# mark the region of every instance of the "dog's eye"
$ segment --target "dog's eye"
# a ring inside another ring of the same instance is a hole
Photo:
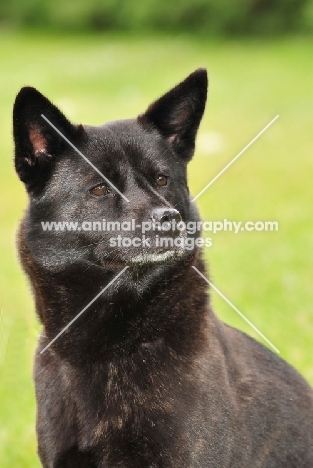
[[[168,177],[162,174],[159,174],[157,177],[156,181],[158,186],[161,187],[166,186],[168,182]]]
[[[106,185],[102,183],[94,187],[89,190],[90,194],[95,197],[102,197],[110,193],[111,193],[111,189]]]

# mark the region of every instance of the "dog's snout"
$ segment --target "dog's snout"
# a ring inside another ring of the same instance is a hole
[[[178,210],[177,210],[173,208],[156,208],[152,211],[151,216],[152,220],[155,221],[162,223],[167,222],[172,222],[174,219],[177,223],[182,220],[181,216]]]

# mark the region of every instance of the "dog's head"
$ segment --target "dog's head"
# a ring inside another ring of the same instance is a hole
[[[60,270],[77,261],[113,270],[127,264],[136,267],[177,261],[191,255],[195,249],[190,240],[196,237],[197,233],[189,234],[185,224],[198,221],[197,212],[190,199],[187,183],[186,168],[194,152],[196,135],[205,107],[207,92],[207,75],[205,69],[199,69],[148,107],[146,112],[136,119],[111,122],[99,127],[74,125],[47,99],[33,88],[22,88],[16,99],[13,118],[15,147],[15,164],[18,175],[25,185],[31,201],[23,225],[23,240],[34,259],[45,268]]]

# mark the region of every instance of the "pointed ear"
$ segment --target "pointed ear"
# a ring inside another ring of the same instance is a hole
[[[30,87],[23,87],[16,98],[13,111],[13,131],[15,146],[15,164],[16,170],[21,180],[25,183],[28,190],[31,191],[43,185],[46,181],[54,161],[55,156],[62,152],[66,147],[66,143],[62,137],[56,132],[42,116],[43,115],[61,131],[68,139],[74,139],[77,132],[77,127],[71,124],[61,112],[58,108],[54,106],[51,102],[35,89]]]
[[[146,128],[155,128],[171,144],[176,152],[187,161],[191,159],[194,151],[196,134],[204,112],[207,96],[208,81],[206,69],[197,69],[183,81],[160,98],[149,106],[146,112],[138,117],[138,122]]]

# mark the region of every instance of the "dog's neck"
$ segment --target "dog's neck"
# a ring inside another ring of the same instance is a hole
[[[204,272],[204,266],[200,253],[196,252],[194,256],[183,262],[174,263],[172,268],[151,266],[135,270],[129,267],[121,277],[99,296],[85,311],[58,339],[51,347],[61,357],[80,360],[93,354],[95,360],[99,357],[133,353],[142,346],[158,347],[153,344],[163,342],[178,352],[187,352],[192,354],[198,343],[207,313],[207,295],[205,285],[191,266],[195,265],[200,271]],[[93,300],[118,273],[100,267],[75,264],[75,269],[52,273],[37,265],[32,261],[26,246],[21,242],[22,262],[25,270],[30,278],[35,295],[37,313],[45,329],[46,345],[74,318]],[[157,276],[159,281],[155,282]]]

